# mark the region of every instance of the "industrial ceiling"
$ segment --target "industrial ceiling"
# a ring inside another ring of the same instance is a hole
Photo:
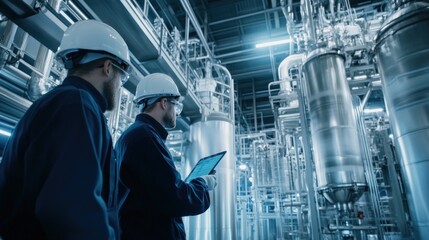
[[[132,50],[134,66],[139,74],[135,75],[126,87],[132,92],[140,78],[149,72],[160,71],[179,76],[178,69],[162,67],[158,65],[171,65],[168,61],[162,62],[155,48],[149,50],[148,45],[155,44],[149,33],[140,29],[142,22],[138,22],[130,7],[144,9],[148,6],[154,9],[164,23],[168,31],[173,32],[176,27],[183,41],[187,38],[189,42],[196,39],[199,43],[188,58],[191,67],[199,68],[204,70],[204,66],[191,62],[195,60],[204,61],[208,59],[228,69],[234,81],[236,125],[248,132],[254,132],[275,127],[274,114],[270,103],[268,87],[269,83],[279,80],[277,70],[281,62],[289,55],[303,52],[302,46],[295,44],[286,44],[256,49],[255,44],[272,40],[290,38],[287,28],[288,24],[293,25],[295,33],[302,31],[301,2],[296,0],[147,0],[129,0],[87,1],[83,0],[63,1],[18,1],[5,0],[0,2],[3,25],[10,19],[39,42],[54,51],[58,45],[62,32],[71,21],[76,21],[83,16],[100,20],[114,26],[124,37]],[[336,1],[339,12],[351,8],[356,16],[376,15],[389,10],[390,5],[388,0],[346,1],[347,0]],[[185,104],[184,114],[192,121],[198,118],[198,106],[186,81],[178,87],[182,92],[190,96]],[[382,102],[382,93],[376,90],[371,93],[369,104]],[[31,48],[20,61],[33,62],[36,54],[31,55]],[[329,4],[329,0],[312,0],[313,8]],[[292,13],[293,23],[286,21],[285,11]],[[16,93],[25,98],[25,88]],[[26,99],[19,99],[14,102],[26,102],[22,105],[28,106]],[[54,10],[49,4],[55,2],[58,10]],[[26,87],[21,78],[20,87]],[[23,71],[32,71],[24,66]],[[70,9],[74,9],[72,15]]]

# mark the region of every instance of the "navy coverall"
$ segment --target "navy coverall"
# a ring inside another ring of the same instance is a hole
[[[205,181],[201,178],[197,178],[188,183],[183,182],[174,164],[173,159],[165,143],[168,133],[163,126],[150,116],[143,113],[137,116],[135,121],[122,135],[116,145],[117,158],[121,163],[121,180],[131,190],[120,212],[120,220],[122,231],[122,239],[126,240],[133,239],[155,240],[174,239],[186,239],[182,216],[196,215],[205,212],[210,204],[209,193]]]
[[[4,240],[13,239],[103,239],[114,239],[118,227],[117,184],[118,167],[114,158],[111,136],[103,113],[107,106],[107,101],[89,82],[77,77],[67,77],[62,84],[35,101],[18,123],[6,146],[0,166],[0,235]]]

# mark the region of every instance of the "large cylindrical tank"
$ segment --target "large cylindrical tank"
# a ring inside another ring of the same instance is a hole
[[[396,144],[399,154],[405,185],[406,193],[415,235],[417,239],[427,239],[429,232],[429,189],[426,185],[429,181],[429,58],[429,5],[425,3],[414,3],[397,11],[384,23],[377,37],[375,50],[377,64],[381,75],[383,91]]]
[[[312,139],[314,160],[316,169],[318,191],[323,194],[326,199],[335,204],[354,202],[360,197],[366,187],[363,164],[357,130],[356,120],[354,116],[351,94],[347,83],[345,69],[344,57],[336,52],[315,50],[307,59],[303,66],[303,72],[305,75],[307,96],[309,107],[311,135]]]
[[[215,240],[219,239],[232,240],[236,239],[236,218],[235,195],[235,161],[234,138],[234,124],[228,119],[222,116],[217,116],[213,114],[204,121],[193,123],[190,127],[190,143],[186,152],[186,172],[189,173],[191,169],[200,158],[222,151],[227,150],[226,154],[216,167],[217,185],[210,197],[211,197],[211,206],[205,213],[197,216],[192,216],[185,220],[187,227],[187,233],[188,239],[196,239]]]

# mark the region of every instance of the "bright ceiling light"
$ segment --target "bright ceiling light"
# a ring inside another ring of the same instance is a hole
[[[10,137],[8,136],[11,136],[11,133],[0,129],[0,134]]]
[[[243,171],[247,170],[247,165],[242,163],[242,164],[239,165],[239,169]]]
[[[291,39],[283,39],[281,40],[272,41],[268,42],[260,43],[256,44],[256,48],[261,48],[271,46],[284,44],[289,43],[293,42],[292,41]]]
[[[368,114],[371,113],[375,113],[382,112],[385,110],[382,108],[371,108],[367,109],[368,108],[364,109],[364,113]]]

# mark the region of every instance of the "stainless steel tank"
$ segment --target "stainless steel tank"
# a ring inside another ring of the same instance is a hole
[[[234,125],[230,120],[220,115],[212,114],[204,121],[196,122],[190,126],[190,143],[186,151],[186,172],[189,173],[192,168],[200,158],[222,151],[227,150],[227,152],[216,168],[217,184],[211,195],[211,207],[203,214],[185,219],[188,239],[196,239],[215,240],[219,239],[226,240],[232,240],[236,239],[236,217],[235,194],[235,161],[234,138]]]
[[[310,54],[303,66],[303,72],[305,75],[306,91],[309,107],[309,113],[313,150],[317,179],[317,189],[326,199],[335,204],[340,204],[354,202],[360,197],[366,187],[363,164],[359,142],[356,122],[353,111],[352,99],[346,78],[344,57],[336,52],[324,51],[319,49]]]
[[[426,239],[429,233],[429,189],[426,185],[429,181],[429,58],[429,7],[427,3],[417,2],[400,9],[389,18],[382,26],[376,40],[375,54],[378,67],[381,75],[383,91],[396,144],[401,162],[402,171],[404,178],[406,194],[416,239]]]

